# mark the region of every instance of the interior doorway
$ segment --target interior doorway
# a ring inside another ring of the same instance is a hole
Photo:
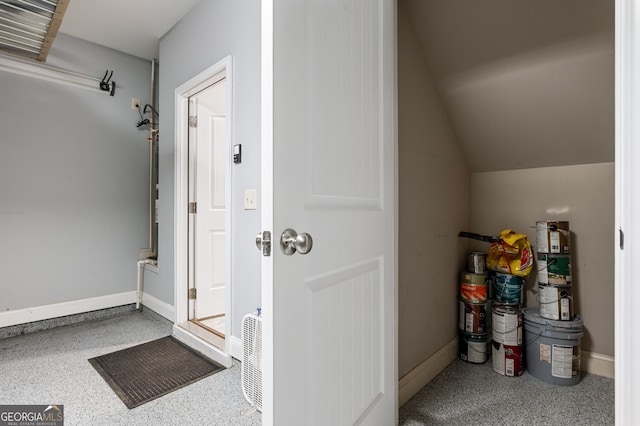
[[[173,335],[190,346],[228,367],[231,365],[230,344],[227,334],[231,327],[231,217],[231,113],[231,58],[226,58],[185,83],[176,90],[176,294],[176,322]]]
[[[189,247],[189,263],[190,267],[188,301],[189,299],[189,321],[199,326],[220,338],[225,339],[226,312],[225,293],[227,278],[227,241],[230,240],[227,226],[226,177],[227,163],[227,119],[226,115],[227,83],[225,75],[221,73],[213,78],[210,85],[189,97],[188,103],[189,131]],[[217,344],[221,341],[211,336],[212,343]]]

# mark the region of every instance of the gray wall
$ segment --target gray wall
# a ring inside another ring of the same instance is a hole
[[[150,83],[149,62],[64,35],[58,34],[46,64],[101,78],[106,69],[113,69],[117,88],[114,97],[81,89],[0,71],[2,136],[0,140],[0,262],[0,312],[106,295],[135,290],[137,250],[147,244],[147,180],[147,134],[138,130],[135,125],[140,116],[130,108],[132,95],[147,102]]]
[[[232,254],[232,310],[234,317],[232,334],[240,338],[241,317],[253,311],[260,305],[260,256],[254,244],[255,236],[260,230],[260,210],[243,211],[242,198],[245,189],[257,189],[259,207],[260,205],[260,4],[258,0],[232,2],[219,0],[200,2],[167,34],[160,40],[160,65],[161,69],[159,95],[162,128],[160,142],[159,276],[157,282],[150,286],[145,286],[145,291],[170,304],[174,304],[174,141],[175,89],[201,72],[230,54],[233,61],[233,144],[242,144],[242,164],[232,166],[233,249]]]
[[[433,82],[416,34],[409,20],[402,2],[398,6],[398,67],[399,172],[399,376],[405,374],[457,336],[457,283],[469,242],[458,237],[458,232],[469,228],[469,171]]]

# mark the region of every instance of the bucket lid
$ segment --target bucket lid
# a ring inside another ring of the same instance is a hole
[[[583,325],[583,321],[580,315],[576,315],[574,319],[570,321],[553,320],[541,317],[539,313],[539,307],[529,307],[522,310],[525,322],[529,321],[544,326],[549,326],[554,328],[575,329],[581,329]]]

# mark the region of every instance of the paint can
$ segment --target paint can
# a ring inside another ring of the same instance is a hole
[[[565,286],[545,285],[539,284],[539,315],[543,318],[554,320],[567,321],[571,321],[573,318],[573,307],[572,286]]]
[[[523,305],[523,294],[524,278],[519,276],[502,273],[496,273],[494,283],[493,281],[495,302],[500,304],[513,305]]]
[[[477,363],[479,364],[484,363],[488,360],[489,354],[489,348],[487,340],[487,334],[476,334],[461,332],[459,335],[459,355],[462,360],[471,363]]]
[[[496,304],[493,309],[491,325],[492,323],[492,337],[495,342],[511,346],[517,346],[522,345],[522,339],[523,333],[522,329],[523,323],[523,318],[521,310],[516,306],[500,305]]]
[[[514,377],[521,376],[524,371],[524,360],[523,347],[520,345],[512,346],[493,341],[492,344],[492,366],[494,371],[504,376]]]
[[[570,238],[569,221],[536,221],[536,252],[541,253],[570,254]]]
[[[524,309],[524,322],[527,369],[532,376],[547,382],[560,385],[574,385],[580,382],[580,365],[582,329],[583,322],[580,316],[576,315],[572,321],[558,321],[542,318],[539,314],[539,308],[532,307]]]
[[[466,272],[461,273],[460,290],[460,299],[465,302],[472,303],[486,303],[487,299],[487,293],[486,273],[481,274],[477,274]]]
[[[486,279],[487,289],[488,295],[487,296],[489,300],[493,300],[494,299],[495,287],[495,272],[493,271],[487,271],[487,275]]]
[[[562,285],[566,286],[572,284],[571,267],[571,260],[570,255],[564,255],[538,253],[538,280],[539,284],[558,285]]]
[[[468,272],[477,274],[481,274],[486,272],[486,257],[485,253],[477,252],[472,252],[467,259],[467,268]]]
[[[488,329],[488,315],[490,311],[487,303],[471,303],[460,300],[459,305],[459,329],[468,333],[478,334],[487,333]]]

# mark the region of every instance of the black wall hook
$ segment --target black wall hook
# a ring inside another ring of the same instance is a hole
[[[114,96],[116,83],[110,81],[113,75],[113,69],[109,74],[109,70],[106,70],[105,74],[102,80],[99,85],[99,86],[102,91],[106,91],[110,92],[110,96]]]

